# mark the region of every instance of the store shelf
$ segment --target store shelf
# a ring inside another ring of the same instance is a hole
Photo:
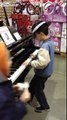
[[[60,56],[60,52],[58,51],[54,51],[55,54],[59,54]]]
[[[59,55],[63,57],[67,57],[67,53],[55,51],[55,53],[54,51],[55,55]]]
[[[61,52],[60,55],[64,57],[67,57],[67,53],[65,53]]]
[[[7,6],[9,7],[5,7],[8,17],[10,17],[14,7],[12,6]],[[0,6],[0,17],[5,18],[5,14],[4,13],[3,8],[4,7]],[[12,1],[8,0],[4,0],[4,2],[9,2],[10,4],[16,2],[16,0],[10,0]]]

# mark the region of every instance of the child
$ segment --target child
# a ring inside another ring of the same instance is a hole
[[[24,103],[27,102],[28,99],[30,99],[30,96],[28,91],[26,90],[24,90],[24,91],[21,95],[19,99],[15,99],[15,95],[13,89],[12,84],[10,80],[9,81],[7,77],[8,75],[10,70],[11,62],[9,53],[5,46],[3,42],[0,41],[0,120],[21,120],[23,118],[27,111]]]
[[[39,50],[38,55],[37,53],[37,58],[31,62],[31,66],[35,69],[35,74],[32,80],[31,79],[29,90],[33,99],[34,95],[35,95],[40,105],[40,106],[35,109],[36,112],[42,112],[44,110],[48,110],[50,108],[45,95],[43,91],[44,87],[45,87],[45,83],[49,77],[50,77],[53,72],[54,60],[54,45],[50,38],[49,37],[48,32],[48,28],[50,24],[50,22],[46,22],[46,24],[44,21],[40,21],[36,23],[35,23],[32,28],[32,32],[35,38],[42,42],[43,42],[43,43],[40,49]],[[33,56],[32,54],[31,58]]]

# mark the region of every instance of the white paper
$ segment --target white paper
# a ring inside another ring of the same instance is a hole
[[[9,30],[6,26],[2,26],[4,27],[0,27],[0,34],[3,39],[3,41],[4,41],[6,45],[10,45],[11,43],[15,42],[15,41],[11,34]]]
[[[22,39],[18,32],[15,32],[13,35],[15,36],[16,40],[18,40]]]

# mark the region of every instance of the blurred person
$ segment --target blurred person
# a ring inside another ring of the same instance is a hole
[[[41,112],[45,110],[49,110],[50,108],[49,104],[48,103],[47,99],[44,92],[43,91],[45,87],[45,84],[49,77],[52,75],[54,66],[54,46],[53,42],[50,38],[48,33],[49,29],[50,22],[39,21],[33,25],[32,28],[32,33],[35,38],[41,42],[42,42],[42,44],[36,57],[32,54],[31,57],[35,59],[31,62],[31,66],[34,68],[35,74],[33,78],[30,83],[29,91],[30,91],[32,99],[31,97],[31,101],[35,95],[37,99],[40,105],[41,106],[39,106],[35,108],[35,112]]]
[[[41,13],[41,8],[38,6],[36,6],[35,9],[35,14],[40,15]]]
[[[27,110],[25,104],[30,98],[30,95],[28,90],[26,89],[24,89],[23,93],[22,91],[22,87],[20,90],[22,92],[18,100],[18,97],[17,99],[14,91],[15,89],[16,91],[19,90],[15,85],[13,86],[12,87],[12,82],[10,80],[9,81],[7,77],[10,71],[11,63],[12,63],[10,59],[10,55],[8,50],[7,49],[5,45],[1,40],[0,43],[0,120],[20,120],[24,117],[27,112]]]

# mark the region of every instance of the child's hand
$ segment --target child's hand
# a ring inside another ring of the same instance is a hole
[[[20,100],[25,103],[29,101],[31,99],[31,95],[28,89],[24,89],[24,90],[20,97]]]
[[[15,85],[13,85],[13,88],[15,92],[22,91],[25,89],[29,88],[29,83],[27,82],[23,83],[18,83]]]
[[[29,62],[25,61],[24,60],[23,65],[27,66],[29,64],[27,63]]]
[[[13,87],[13,91],[16,92],[22,91],[21,87],[17,84],[12,86]]]
[[[36,57],[34,56],[36,55],[32,54],[30,56],[32,59]]]
[[[31,60],[31,58],[28,58],[27,60],[23,62],[23,65],[28,66],[30,64]]]

